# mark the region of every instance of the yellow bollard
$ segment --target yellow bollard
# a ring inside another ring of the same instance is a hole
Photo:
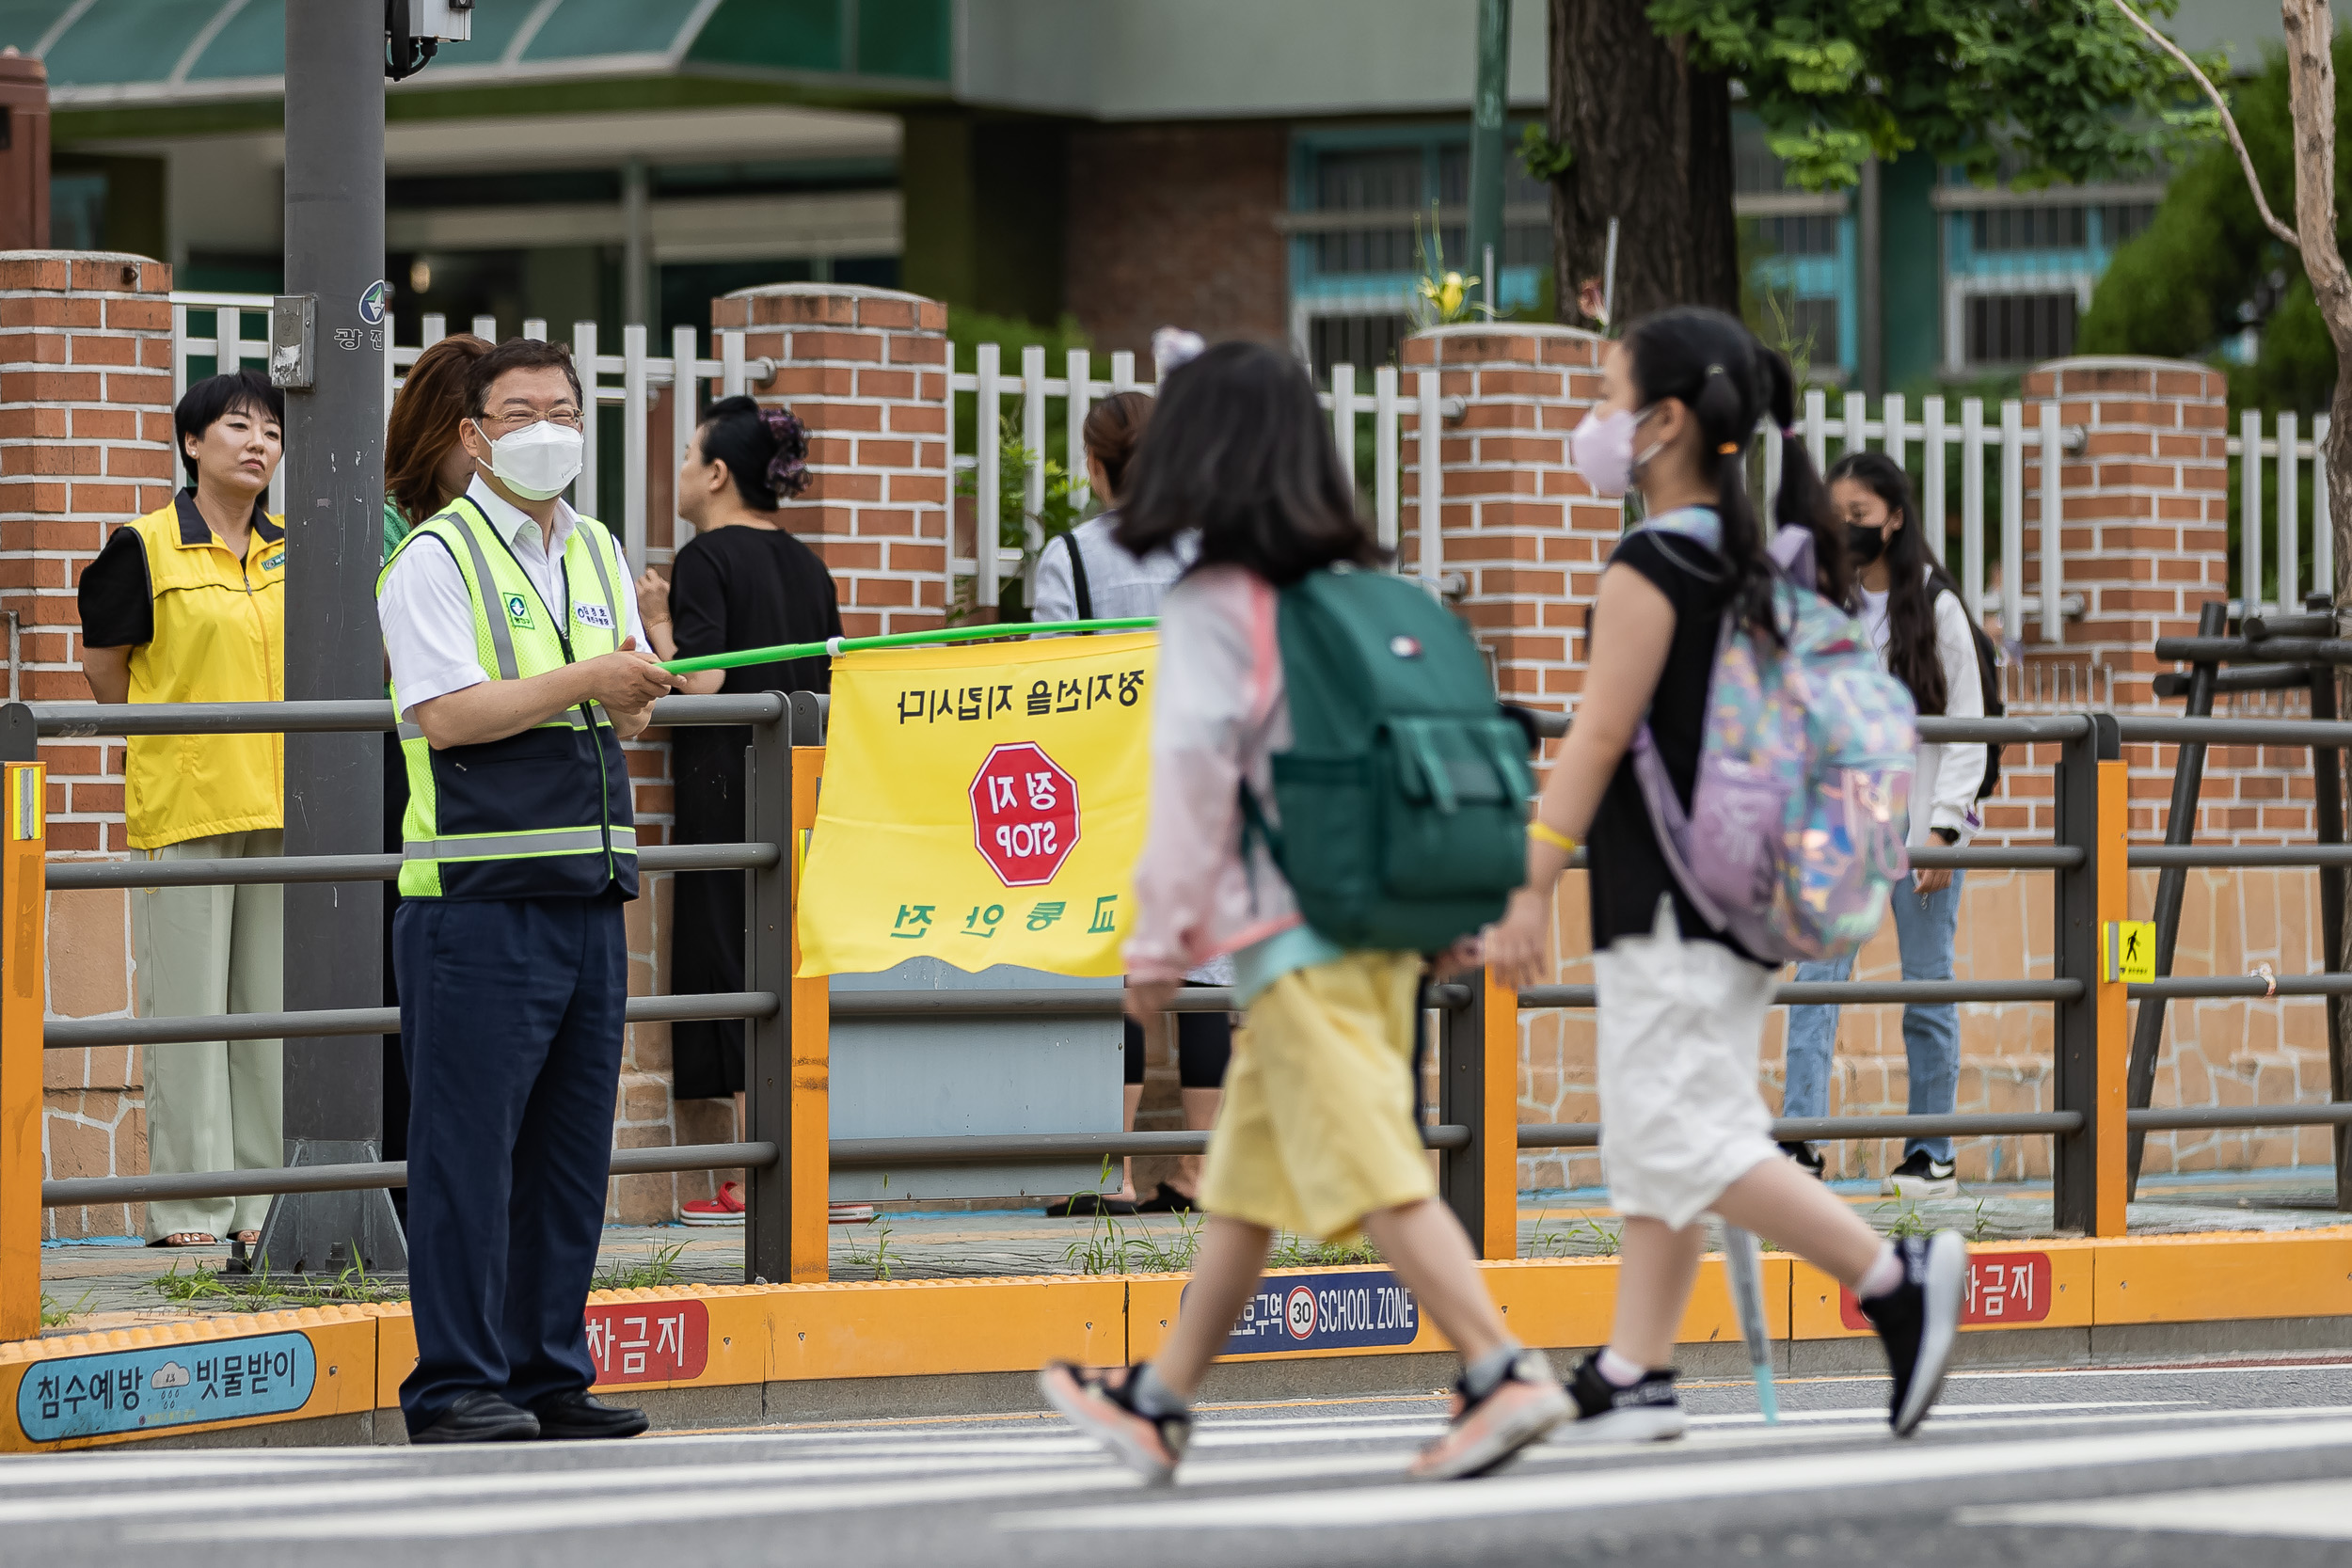
[[[2094,1236],[2118,1238],[2125,1234],[2128,1176],[2127,1091],[2130,1046],[2126,983],[2120,970],[2110,974],[2103,957],[2096,975],[2095,1033],[2097,1058],[2097,1095],[2094,1157],[2098,1172]],[[2119,759],[2097,763],[2097,928],[2100,933],[2129,918],[2127,765]]]
[[[808,839],[816,822],[826,752],[823,747],[794,747],[792,753],[792,854],[789,1006],[791,1015],[790,1134],[790,1280],[795,1283],[822,1282],[829,1278],[829,976],[800,977],[801,954],[799,918]]]
[[[10,763],[5,767],[5,839],[0,841],[0,1341],[38,1338],[40,1327],[40,1259],[42,1157],[43,1038],[45,987],[45,767],[38,763]]]

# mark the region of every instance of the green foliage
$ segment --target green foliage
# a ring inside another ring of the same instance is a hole
[[[1270,1250],[1265,1267],[1275,1269],[1379,1264],[1384,1260],[1375,1245],[1366,1237],[1359,1236],[1352,1243],[1311,1240],[1284,1233]]]
[[[349,1265],[330,1280],[320,1276],[270,1275],[266,1254],[255,1261],[250,1274],[232,1274],[196,1263],[183,1275],[177,1260],[166,1275],[150,1279],[145,1287],[169,1304],[253,1312],[273,1310],[291,1306],[342,1303],[398,1302],[408,1299],[408,1291],[369,1273],[361,1264]]]
[[[70,1307],[62,1306],[44,1291],[40,1297],[40,1324],[43,1329],[63,1326],[83,1311],[96,1287],[90,1287]]]
[[[2335,379],[2335,356],[2298,258],[2263,227],[2234,152],[2224,143],[2203,149],[2173,179],[2149,228],[2119,249],[2078,328],[2078,347],[2083,353],[2194,356],[2213,354],[2220,340],[2251,317],[2263,321],[2257,363],[2230,368],[2233,404],[2243,406],[2310,411],[2328,405]],[[2274,51],[2262,73],[2238,83],[2231,90],[2233,112],[2274,212],[2291,215],[2294,182],[2292,133],[2285,56]],[[2344,35],[2333,46],[2338,83],[2337,133],[2341,144],[2352,128],[2352,35]],[[2352,242],[2352,167],[2340,159],[2337,177],[2338,244]]]
[[[1091,341],[1073,316],[1066,313],[1055,326],[1044,327],[1021,318],[954,307],[948,312],[947,338],[955,352],[955,369],[962,374],[974,372],[977,345],[992,342],[1000,345],[1000,372],[1009,377],[1020,375],[1023,350],[1032,345],[1044,348],[1046,375],[1058,378],[1065,371],[1068,351],[1092,348]],[[976,399],[958,398],[955,452],[965,455],[976,451]],[[1065,438],[1058,431],[1049,434],[1046,449],[1066,462]],[[1107,362],[1097,362],[1092,372],[1099,378],[1107,377]],[[1006,406],[1012,408],[1017,421],[1017,403],[1008,399]]]
[[[1555,142],[1547,137],[1541,126],[1532,123],[1525,127],[1516,152],[1530,179],[1553,182],[1565,174],[1574,164],[1574,151],[1565,142]]]
[[[1661,37],[1689,37],[1692,65],[1736,77],[1796,184],[1820,191],[1853,185],[1865,159],[1922,150],[1985,183],[2003,174],[2020,187],[2087,182],[2122,170],[2148,167],[2182,135],[2210,135],[2218,122],[2171,64],[2104,0],[1786,0],[1768,6],[1750,0],[1648,0],[1647,16]],[[2175,0],[2145,0],[2144,12],[2169,16]]]
[[[637,1262],[627,1263],[617,1260],[597,1271],[592,1279],[591,1290],[628,1290],[659,1288],[687,1282],[675,1267],[675,1260],[687,1244],[678,1243],[663,1246],[649,1247],[644,1258]]]

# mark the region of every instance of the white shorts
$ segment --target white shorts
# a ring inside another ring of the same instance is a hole
[[[1776,974],[1711,941],[1683,942],[1670,902],[1661,899],[1657,924],[1648,937],[1621,937],[1595,957],[1598,1011],[1598,1085],[1604,1174],[1613,1207],[1623,1214],[1655,1218],[1678,1230],[1695,1221],[1734,1180],[1778,1153],[1757,1082],[1761,1037]]]

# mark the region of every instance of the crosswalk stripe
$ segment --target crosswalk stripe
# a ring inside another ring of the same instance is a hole
[[[2114,1435],[2093,1445],[2069,1439],[1927,1445],[1849,1452],[1830,1470],[1810,1455],[1616,1467],[1580,1475],[1515,1475],[1459,1486],[1384,1485],[1332,1492],[1137,1502],[1115,1510],[1093,1507],[1000,1514],[999,1527],[1022,1530],[1388,1527],[1481,1517],[1569,1512],[1638,1504],[1887,1485],[2040,1470],[2090,1468],[2147,1462],[2352,1445],[2352,1420],[2337,1418],[2285,1425],[2271,1424]]]
[[[2242,1536],[2352,1540],[2352,1481],[2330,1480],[2138,1496],[2068,1503],[1974,1507],[1957,1511],[1954,1522],[1964,1525],[2020,1525],[2190,1532]]]

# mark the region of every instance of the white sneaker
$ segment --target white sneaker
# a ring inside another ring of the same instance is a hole
[[[1914,1152],[1882,1181],[1882,1195],[1913,1199],[1955,1196],[1959,1192],[1954,1163],[1934,1161],[1923,1150]]]

